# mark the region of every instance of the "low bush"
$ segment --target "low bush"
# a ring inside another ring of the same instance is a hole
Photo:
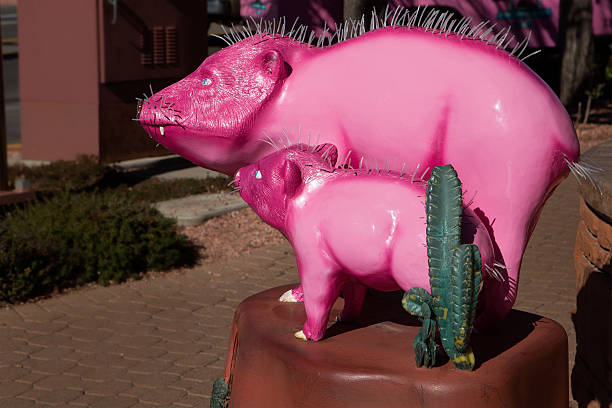
[[[9,167],[9,182],[12,186],[16,177],[23,176],[27,177],[31,182],[34,190],[47,193],[57,193],[67,188],[74,191],[81,190],[91,187],[99,183],[105,178],[114,176],[116,172],[113,168],[99,163],[96,157],[92,156],[81,156],[75,161],[68,161],[60,160],[45,165],[29,167],[21,164]]]
[[[45,165],[30,167],[19,165],[9,167],[9,187],[13,189],[15,177],[24,176],[28,178],[39,197],[48,197],[66,189],[77,192],[84,191],[126,190],[137,199],[149,202],[153,202],[179,198],[194,194],[213,193],[232,190],[227,185],[229,181],[227,177],[221,176],[204,179],[180,179],[168,180],[153,178],[147,171],[125,172],[120,172],[109,166],[100,164],[94,156],[81,156],[75,161],[58,161]]]
[[[230,180],[226,177],[219,176],[219,177],[203,179],[188,179],[166,180],[151,178],[138,183],[130,187],[124,186],[135,198],[149,203],[183,197],[190,195],[208,193],[217,193],[232,190],[227,185]]]
[[[48,294],[54,291],[91,282],[105,285],[111,282],[120,282],[130,278],[138,278],[146,270],[165,270],[176,267],[193,265],[197,260],[198,249],[183,235],[177,234],[174,222],[165,218],[158,212],[125,192],[71,193],[66,190],[42,201],[29,204],[6,215],[0,224],[0,301],[13,303]]]

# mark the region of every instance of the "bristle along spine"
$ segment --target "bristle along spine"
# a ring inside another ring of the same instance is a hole
[[[509,26],[501,29],[494,33],[497,23],[491,24],[490,20],[483,21],[470,28],[471,18],[467,17],[456,18],[452,12],[420,6],[413,12],[402,6],[390,9],[388,5],[380,19],[375,8],[371,11],[369,30],[366,26],[366,16],[362,15],[361,19],[356,20],[348,19],[341,23],[335,24],[336,30],[330,35],[331,29],[325,24],[319,37],[306,25],[297,25],[299,17],[294,20],[290,30],[286,30],[287,26],[285,17],[258,22],[252,17],[242,25],[236,26],[232,24],[231,28],[222,27],[224,35],[211,34],[210,36],[218,38],[230,46],[249,37],[259,36],[260,41],[265,36],[269,35],[273,38],[290,38],[309,47],[313,46],[323,48],[361,36],[367,32],[390,26],[394,29],[401,28],[411,29],[418,28],[429,31],[433,34],[455,35],[461,39],[479,40],[498,49],[507,50],[511,56],[524,60],[540,52],[540,49],[525,55],[531,36],[531,32],[521,41],[517,41],[512,50],[507,49],[515,39],[514,34],[506,41],[511,30]]]

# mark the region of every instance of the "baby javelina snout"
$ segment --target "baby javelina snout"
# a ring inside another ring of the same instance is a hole
[[[307,318],[302,331],[295,333],[296,337],[316,341],[324,337],[332,305],[342,290],[345,304],[340,317],[343,322],[353,320],[359,316],[368,286],[382,292],[420,287],[430,291],[426,242],[426,220],[425,201],[426,181],[410,172],[403,174],[384,169],[366,167],[358,169],[335,167],[338,156],[336,147],[331,144],[312,146],[298,144],[277,151],[238,171],[234,180],[241,196],[265,222],[281,231],[293,245],[301,281]],[[475,244],[479,247],[484,271],[493,266],[494,258],[491,240],[485,227],[471,209],[463,208],[461,240],[463,244]],[[487,290],[486,274],[482,291]]]

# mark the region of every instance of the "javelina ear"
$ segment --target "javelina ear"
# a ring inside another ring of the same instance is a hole
[[[323,143],[325,144],[320,144],[315,147],[314,152],[319,154],[323,159],[325,161],[329,161],[332,167],[336,165],[338,157],[338,151],[335,145],[328,143]]]
[[[291,72],[291,67],[285,60],[281,53],[275,50],[269,50],[264,53],[261,59],[261,64],[265,74],[272,76],[275,79],[283,79],[288,76]]]
[[[283,176],[284,184],[284,190],[288,197],[293,197],[297,192],[302,182],[302,176],[300,168],[294,162],[290,160],[286,160],[284,166],[284,172]]]

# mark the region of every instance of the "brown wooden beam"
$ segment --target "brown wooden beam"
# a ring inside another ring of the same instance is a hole
[[[3,58],[2,49],[2,40],[1,29],[0,32],[0,56],[2,56],[2,60],[0,62],[0,191],[8,190],[8,177],[7,154],[6,116],[4,92]]]

